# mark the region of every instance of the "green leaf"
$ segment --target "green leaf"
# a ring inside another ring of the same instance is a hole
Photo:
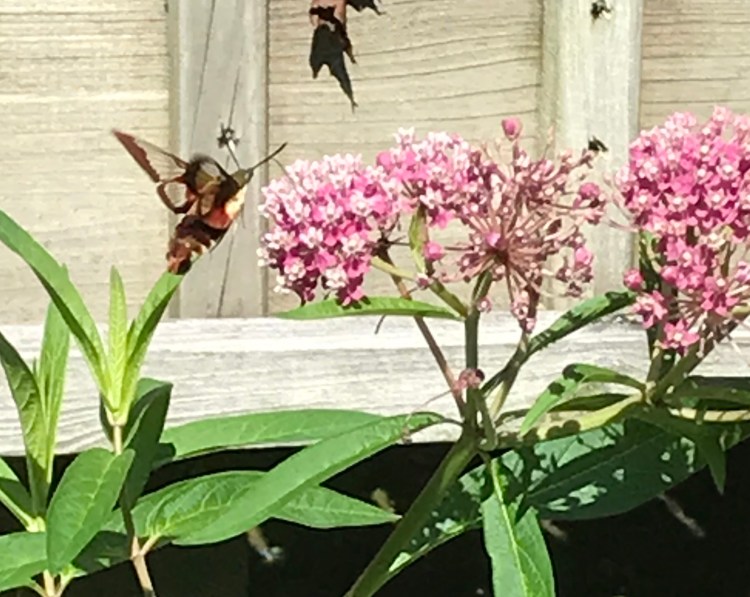
[[[409,543],[397,556],[391,565],[386,578],[382,581],[381,586],[404,569],[434,549],[467,531],[481,527],[482,519],[480,505],[493,489],[482,465],[458,479],[455,484],[445,495],[437,508],[430,512],[429,521],[412,538]]]
[[[633,303],[636,296],[632,291],[611,291],[584,301],[580,303],[565,313],[545,330],[530,338],[528,352],[529,356],[576,331],[595,322],[603,317],[614,313]]]
[[[93,448],[78,455],[65,471],[59,485],[50,502],[47,518],[47,548],[48,568],[54,574],[59,574],[66,566],[72,562],[97,533],[108,519],[119,495],[134,454],[128,450],[118,456],[99,448]]]
[[[430,413],[417,413],[411,415],[388,417],[323,440],[304,449],[283,461],[240,495],[229,509],[210,526],[181,539],[178,543],[184,545],[214,543],[239,534],[274,516],[276,511],[306,489],[319,484],[356,463],[399,441],[406,432],[412,432],[442,422],[443,416]]]
[[[45,440],[46,456],[43,464],[44,484],[32,489],[32,494],[35,498],[38,511],[46,507],[47,497],[52,478],[57,435],[57,428],[64,392],[70,346],[70,331],[56,306],[51,302],[47,311],[37,375],[37,382],[41,395],[46,426]]]
[[[41,494],[46,494],[46,477],[45,469],[47,462],[47,427],[41,394],[34,375],[20,355],[1,332],[0,335],[0,362],[5,372],[9,387],[18,412],[24,442],[30,487]],[[38,503],[32,506],[35,510],[34,515],[43,513],[37,509],[42,505]]]
[[[131,415],[132,421],[127,429],[126,446],[135,454],[122,491],[122,498],[126,507],[132,508],[145,486],[152,470],[169,405],[173,385],[166,383],[159,383],[155,385],[151,379],[139,384],[137,395],[138,399]]]
[[[140,538],[159,538],[154,548],[164,547],[174,538],[190,532],[212,522],[250,486],[266,474],[258,471],[226,471],[177,482],[141,497],[132,512],[136,532]],[[321,487],[311,487],[301,492],[273,514],[274,518],[314,528],[323,529],[391,523],[398,520],[398,516],[372,505]],[[111,567],[129,559],[129,546],[121,511],[116,509],[111,515],[104,529],[89,544],[75,562],[77,577]]]
[[[494,492],[484,500],[481,507],[483,523],[485,548],[492,562],[493,594],[511,597],[551,597],[555,595],[552,567],[539,524],[536,515],[532,509],[528,509],[521,515],[517,504],[506,502],[502,478],[497,461],[493,461],[489,466]]]
[[[260,480],[267,474],[259,471],[226,471],[177,482],[141,498],[133,511],[136,530],[140,537],[157,537],[172,540],[200,532],[206,527],[211,525],[228,509]],[[397,516],[373,505],[351,498],[326,488],[311,487],[299,493],[273,513],[272,517],[306,526],[323,529],[341,527],[383,524],[397,520]],[[124,530],[119,522],[114,530],[120,531]]]
[[[680,483],[705,466],[705,462],[694,442],[685,437],[679,437],[652,424],[635,419],[629,419],[622,423],[616,423],[576,435],[539,443],[534,446],[505,454],[502,458],[504,465],[513,471],[517,481],[513,490],[526,493],[526,503],[537,510],[541,517],[562,520],[578,520],[600,518],[626,512],[648,501]],[[725,449],[738,442],[750,432],[750,427],[721,424]]]
[[[122,280],[117,269],[113,266],[110,272],[110,293],[108,343],[108,359],[111,378],[110,393],[105,399],[113,411],[118,411],[121,406],[122,394],[122,384],[128,359],[127,334],[128,321],[125,291]]]
[[[724,450],[726,444],[727,430],[722,428],[721,424],[707,424],[696,421],[691,421],[673,416],[661,409],[652,408],[641,412],[637,416],[641,419],[657,426],[671,434],[691,440],[707,464],[718,491],[723,494],[726,478],[726,458]],[[730,425],[729,433],[734,433]]]
[[[424,254],[424,247],[428,237],[426,222],[426,211],[423,204],[420,204],[410,221],[409,234],[409,245],[413,259],[418,271],[424,273],[426,270],[426,262]]]
[[[334,299],[329,299],[304,305],[298,308],[275,315],[285,319],[307,320],[359,315],[416,316],[422,317],[461,320],[458,316],[451,311],[436,305],[418,301],[395,297],[368,297],[346,307],[340,304]]]
[[[183,277],[166,272],[162,275],[151,290],[135,319],[130,326],[127,337],[127,345],[128,359],[123,379],[122,396],[122,403],[118,413],[119,417],[126,421],[131,404],[135,397],[136,386],[140,377],[140,373],[152,336],[170,301],[180,284]]]
[[[572,398],[588,383],[607,383],[623,385],[641,391],[643,386],[639,381],[610,369],[588,364],[571,364],[564,369],[562,376],[553,381],[537,399],[529,410],[520,427],[520,434],[526,434],[537,421],[555,406]]]
[[[11,468],[4,459],[0,458],[0,503],[4,505],[27,529],[31,526],[34,517],[30,495]]]
[[[0,535],[0,579],[0,592],[19,587],[29,584],[32,578],[42,572],[46,567],[45,538],[44,533],[17,532],[4,535]]]
[[[337,435],[371,422],[385,418],[379,415],[357,411],[330,409],[302,409],[265,412],[208,418],[169,428],[163,432],[160,451],[155,467],[175,461],[229,448],[237,448],[258,445],[307,443],[331,436]]]
[[[0,241],[23,259],[35,273],[59,311],[79,345],[81,350],[87,361],[100,391],[106,395],[108,380],[108,374],[103,346],[95,323],[84,303],[78,291],[69,279],[67,273],[44,248],[4,212],[0,209]]]
[[[698,402],[718,401],[736,404],[743,406],[750,406],[750,377],[714,377],[692,376],[685,379],[683,383],[675,389],[670,398],[679,403],[683,403],[694,400]]]
[[[532,355],[553,343],[584,327],[633,303],[635,299],[635,293],[627,291],[609,292],[584,301],[580,303],[565,313],[549,327],[531,338],[528,345],[524,360],[528,360]],[[501,370],[484,383],[481,389],[483,395],[488,395],[502,383],[506,370]]]

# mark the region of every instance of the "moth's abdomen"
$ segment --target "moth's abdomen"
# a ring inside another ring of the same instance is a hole
[[[182,275],[188,272],[194,259],[207,252],[223,237],[225,230],[214,228],[199,217],[192,215],[188,215],[176,226],[174,235],[170,241],[167,254],[167,270],[174,274]]]

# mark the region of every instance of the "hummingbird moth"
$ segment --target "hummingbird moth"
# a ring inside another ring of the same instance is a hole
[[[213,249],[222,239],[242,210],[246,188],[257,168],[275,157],[287,144],[282,145],[270,155],[250,168],[239,168],[231,175],[213,158],[203,155],[196,155],[186,161],[148,142],[124,132],[113,130],[112,132],[136,162],[157,185],[156,192],[162,202],[172,213],[183,216],[176,226],[168,245],[167,258],[167,270],[172,273],[182,275],[188,272],[194,259]],[[230,149],[230,154],[236,162],[234,154]]]

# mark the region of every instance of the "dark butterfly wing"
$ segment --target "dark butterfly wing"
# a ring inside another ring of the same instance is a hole
[[[354,109],[357,105],[354,99],[352,84],[346,68],[344,57],[345,49],[339,36],[327,24],[321,24],[314,30],[309,62],[315,79],[324,65],[328,66],[330,72],[337,80],[341,88],[349,99]]]
[[[352,6],[357,12],[361,12],[365,9],[368,8],[372,10],[379,15],[383,14],[379,9],[376,4],[376,0],[346,0],[347,5]]]
[[[314,6],[309,11],[309,15],[318,17],[320,22],[330,23],[342,46],[343,50],[349,57],[352,62],[356,64],[356,60],[353,53],[353,46],[351,40],[348,35],[346,24],[335,15],[336,6]]]

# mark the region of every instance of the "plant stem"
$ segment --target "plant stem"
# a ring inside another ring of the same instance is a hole
[[[445,356],[431,332],[427,324],[422,317],[416,315],[413,319],[423,336],[442,373],[462,417],[464,416],[465,408],[465,404],[460,390],[457,386],[455,377]],[[399,292],[402,298],[411,300],[412,296],[400,276],[394,273],[390,273],[391,277]],[[385,251],[380,257],[381,261],[393,267],[393,262]]]
[[[53,576],[49,571],[45,570],[43,573],[44,593],[45,597],[58,597],[59,593]]]
[[[121,497],[119,501],[126,531],[130,541],[131,547],[130,557],[140,585],[142,593],[144,597],[156,597],[156,595],[145,558],[145,554],[140,545],[129,504]],[[113,427],[113,446],[115,454],[120,455],[123,451],[123,426],[116,423]]]
[[[499,388],[492,397],[488,409],[493,421],[496,421],[499,416],[521,368],[528,358],[529,336],[528,332],[523,332],[520,338],[515,351],[501,372],[501,380]]]
[[[465,425],[462,434],[447,454],[404,516],[370,563],[346,594],[345,597],[370,597],[386,583],[392,576],[390,569],[397,556],[420,531],[428,519],[431,513],[444,497],[444,493],[452,486],[474,456],[478,453],[476,436],[473,428]]]

